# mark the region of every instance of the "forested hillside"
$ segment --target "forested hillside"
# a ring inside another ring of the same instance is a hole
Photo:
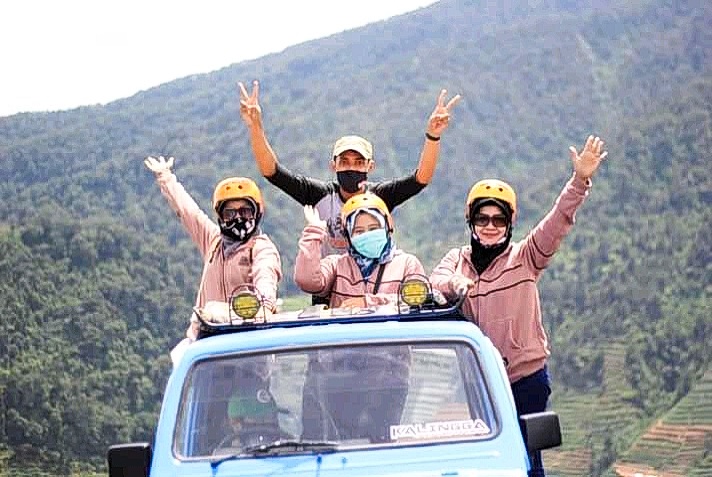
[[[0,309],[7,327],[0,339],[0,473],[67,474],[78,469],[102,469],[105,449],[109,443],[149,438],[168,371],[167,351],[183,334],[200,273],[200,258],[141,161],[148,154],[174,155],[177,177],[207,211],[214,183],[228,174],[255,177],[268,202],[264,228],[281,250],[285,274],[282,295],[298,293],[290,277],[303,220],[300,206],[258,176],[237,107],[237,82],[259,79],[266,131],[281,162],[291,169],[327,179],[330,147],[340,135],[356,133],[375,143],[376,179],[411,173],[418,161],[426,121],[441,88],[463,96],[443,137],[441,159],[431,186],[395,212],[397,241],[431,268],[451,247],[465,242],[463,200],[471,184],[483,176],[501,176],[517,189],[521,206],[515,237],[520,237],[545,214],[572,170],[566,149],[593,132],[607,140],[609,153],[573,230],[541,282],[545,322],[552,338],[553,405],[563,415],[565,454],[548,456],[555,468],[565,475],[606,475],[646,427],[688,393],[710,365],[712,330],[712,175],[709,164],[712,142],[712,7],[709,2],[656,0],[629,2],[444,0],[417,12],[287,49],[281,53],[168,83],[105,106],[0,118]],[[611,413],[608,428],[571,413],[582,405]],[[577,468],[569,469],[563,456],[576,455]]]

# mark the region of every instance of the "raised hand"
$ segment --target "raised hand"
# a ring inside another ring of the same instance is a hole
[[[312,225],[321,227],[326,228],[326,222],[320,218],[319,213],[313,206],[309,205],[304,205],[304,214],[307,224],[308,225]]]
[[[163,155],[157,158],[151,157],[153,156],[148,156],[144,161],[145,166],[155,174],[158,175],[166,172],[170,172],[173,166],[174,162],[174,158],[170,157],[166,160]]]
[[[434,137],[439,137],[448,126],[450,117],[450,113],[453,108],[461,98],[461,96],[457,95],[452,98],[445,104],[447,90],[443,89],[439,95],[436,106],[429,119],[427,127],[427,134]]]
[[[243,120],[248,127],[256,127],[261,126],[261,108],[259,104],[259,84],[257,80],[253,80],[253,89],[251,93],[249,93],[242,82],[238,83],[240,91],[240,114]]]
[[[607,152],[603,151],[604,141],[597,137],[590,135],[587,139],[580,155],[575,146],[570,146],[569,150],[574,169],[575,174],[583,179],[587,179],[593,176],[593,175],[599,167],[601,162],[606,158]]]

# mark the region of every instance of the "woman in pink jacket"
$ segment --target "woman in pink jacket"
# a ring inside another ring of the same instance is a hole
[[[309,293],[330,298],[330,307],[360,307],[384,304],[395,304],[400,283],[409,275],[424,275],[424,269],[417,258],[396,248],[393,239],[393,220],[384,201],[374,194],[368,192],[351,197],[343,206],[340,219],[348,245],[348,252],[341,254],[331,255],[321,258],[322,245],[328,238],[326,222],[321,219],[313,207],[305,206],[304,211],[307,224],[302,234],[296,259],[294,280],[302,290]]]
[[[162,193],[178,216],[193,241],[200,251],[204,264],[195,306],[201,308],[211,301],[228,302],[231,295],[243,285],[252,285],[263,298],[263,309],[260,314],[275,311],[277,285],[281,278],[281,263],[279,254],[274,244],[260,229],[260,223],[264,215],[265,207],[260,190],[251,179],[239,177],[233,177],[222,180],[214,190],[212,204],[217,216],[217,224],[211,220],[185,190],[171,170],[174,161],[172,157],[167,160],[162,156],[157,158],[149,157],[143,162],[154,173]],[[187,333],[189,339],[196,339],[197,325],[194,321]]]
[[[405,277],[416,275],[424,276],[423,267],[417,258],[396,248],[393,239],[393,220],[384,201],[374,194],[368,192],[351,197],[343,206],[339,217],[348,243],[348,253],[321,257],[322,244],[328,238],[326,225],[312,206],[305,206],[306,226],[301,237],[295,268],[295,281],[306,292],[329,298],[331,308],[361,307],[397,303],[398,288]],[[386,351],[377,349],[355,350],[347,347],[319,353],[310,358],[303,394],[303,438],[316,440],[368,438],[373,442],[387,442],[389,438],[389,427],[400,423],[408,388],[410,355],[407,345]],[[330,386],[328,380],[349,375],[353,382],[361,383],[360,388],[346,392],[338,386]]]
[[[517,210],[516,195],[510,185],[498,180],[482,180],[471,188],[466,201],[465,215],[471,234],[470,245],[450,250],[434,270],[430,278],[432,285],[447,297],[452,298],[459,293],[468,293],[461,312],[482,329],[501,353],[506,367],[519,415],[544,411],[551,391],[546,363],[550,353],[546,334],[543,327],[537,282],[542,272],[550,262],[561,242],[573,225],[577,208],[582,204],[591,187],[591,178],[607,153],[602,151],[604,142],[597,137],[589,136],[580,155],[573,146],[569,149],[574,171],[549,213],[522,241],[510,243]],[[532,455],[532,476],[544,475],[541,454]]]

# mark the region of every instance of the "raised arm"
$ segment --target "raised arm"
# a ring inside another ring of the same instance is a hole
[[[144,161],[145,166],[154,173],[162,194],[181,221],[193,241],[198,247],[203,257],[207,255],[213,238],[219,233],[219,227],[203,212],[195,201],[187,192],[171,170],[174,163],[173,156],[166,160],[162,155],[157,158],[149,156]]]
[[[436,106],[429,119],[426,131],[425,140],[421,154],[416,175],[416,180],[421,184],[428,184],[432,179],[439,158],[440,150],[440,139],[442,134],[449,124],[450,112],[460,99],[460,95],[456,95],[445,104],[447,91],[444,88],[439,95]]]
[[[267,140],[262,123],[262,112],[259,102],[259,82],[254,80],[252,93],[248,93],[243,83],[239,83],[240,95],[240,114],[248,129],[254,157],[261,174],[271,183],[283,191],[302,205],[314,205],[330,192],[328,184],[319,180],[293,173],[278,163],[277,157]]]
[[[574,224],[576,211],[583,202],[588,194],[591,187],[591,178],[607,155],[603,150],[604,143],[599,137],[589,136],[580,154],[574,146],[569,147],[570,155],[574,170],[573,175],[567,183],[549,212],[530,233],[524,241],[522,252],[534,267],[539,270],[544,269],[550,262],[563,239],[569,232]]]
[[[333,286],[336,274],[336,256],[332,255],[321,259],[321,248],[327,237],[326,222],[319,217],[318,211],[308,204],[304,209],[304,213],[307,224],[304,229],[298,245],[298,251],[295,264],[294,279],[297,284],[303,291],[314,294],[322,295],[329,292]]]
[[[250,141],[256,163],[262,175],[267,178],[275,174],[277,166],[277,158],[268,141],[262,123],[262,112],[259,102],[259,84],[256,79],[253,83],[253,88],[251,93],[249,93],[242,82],[239,83],[240,97],[240,114],[249,131]]]

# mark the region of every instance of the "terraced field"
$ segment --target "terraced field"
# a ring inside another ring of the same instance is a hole
[[[712,476],[712,370],[709,370],[695,386],[690,393],[642,435],[614,465],[617,475],[624,477],[632,476],[636,473],[661,477],[694,476]]]
[[[547,475],[554,475],[562,477],[567,476],[582,476],[587,474],[591,464],[591,452],[584,448],[579,448],[571,451],[563,450],[555,450],[545,451],[544,456],[544,463],[547,470]]]
[[[623,371],[625,348],[623,343],[612,343],[605,354],[603,387],[599,393],[584,394],[567,392],[555,395],[552,404],[552,409],[558,413],[561,421],[563,437],[563,446],[559,449],[544,451],[545,468],[553,475],[564,477],[575,477],[588,475],[592,464],[593,453],[592,448],[600,446],[606,435],[625,429],[633,430],[641,420],[640,412],[624,399],[622,392],[627,387]]]

